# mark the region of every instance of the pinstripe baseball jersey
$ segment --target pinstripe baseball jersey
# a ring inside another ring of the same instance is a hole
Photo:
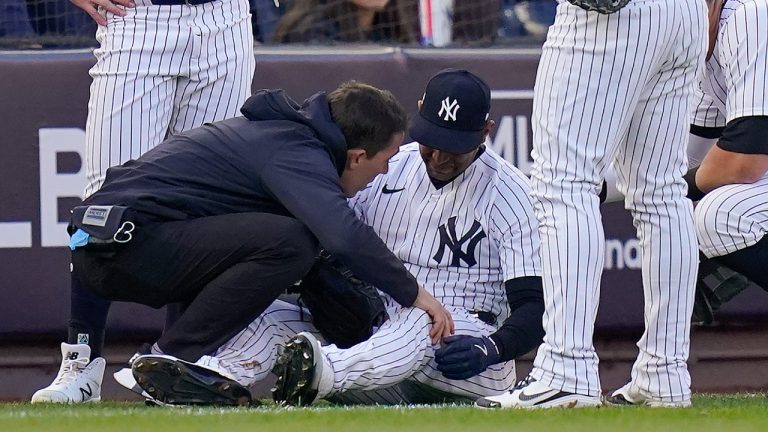
[[[712,55],[706,64],[706,70],[700,81],[694,113],[693,124],[705,127],[723,127],[728,122],[741,117],[768,115],[768,40],[765,36],[768,31],[768,3],[764,0],[728,0],[724,4],[720,18],[717,39]]]
[[[404,145],[390,163],[388,173],[378,177],[364,190],[349,201],[364,222],[372,227],[421,284],[444,304],[473,310],[496,313],[502,321],[509,314],[503,282],[507,280],[524,276],[536,276],[540,274],[538,251],[539,240],[526,178],[522,173],[488,148],[455,180],[438,189],[430,181],[420,155],[418,142]]]

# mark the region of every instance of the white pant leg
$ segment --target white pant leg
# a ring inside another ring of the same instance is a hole
[[[108,26],[99,26],[96,36],[100,46],[94,52],[97,61],[90,71],[93,81],[91,85],[86,126],[86,149],[85,158],[87,182],[85,196],[92,194],[102,185],[107,168],[138,157],[158,144],[166,137],[172,113],[175,94],[175,77],[179,74],[184,63],[188,34],[180,27],[179,22],[183,17],[182,8],[137,5],[135,8],[127,8],[125,18],[107,14]]]
[[[335,377],[334,393],[330,399],[336,402],[371,404],[428,403],[462,400],[473,400],[484,395],[503,393],[514,385],[516,379],[514,362],[510,361],[492,366],[482,373],[467,380],[451,380],[444,378],[438,370],[434,357],[435,348],[428,337],[428,318],[424,312],[413,308],[406,308],[390,314],[392,318],[374,334],[370,340],[345,350],[339,349],[334,346],[322,347],[332,363]],[[489,336],[496,328],[484,323],[464,309],[447,306],[453,316],[457,334],[477,336]]]
[[[726,255],[751,246],[761,240],[768,230],[768,174],[753,184],[738,184],[722,186],[709,193],[698,203],[695,212],[696,229],[700,250],[709,258]]]
[[[635,0],[617,13],[608,15],[587,12],[566,2],[559,3],[555,22],[549,31],[538,70],[533,109],[534,164],[532,168],[532,188],[542,244],[543,282],[546,307],[543,322],[546,334],[535,360],[532,376],[553,388],[597,397],[601,391],[598,373],[598,358],[592,342],[604,256],[604,239],[597,197],[607,165],[613,161],[626,134],[638,102],[665,63],[677,61],[670,54],[677,43],[691,45],[690,22],[704,11],[704,3],[697,0],[669,0],[653,1]],[[698,28],[693,34],[703,37]]]
[[[698,265],[698,253],[693,221],[692,203],[685,197],[686,186],[682,177],[687,169],[687,150],[692,96],[702,57],[705,51],[706,13],[702,4],[690,4],[696,7],[687,13],[685,2],[681,2],[674,17],[681,31],[678,39],[668,58],[651,78],[634,112],[625,143],[617,157],[618,187],[625,196],[625,205],[631,211],[640,242],[644,296],[644,311],[645,331],[638,343],[639,355],[632,369],[632,389],[651,399],[669,402],[682,402],[690,399],[690,376],[687,368],[690,340],[690,324]]]
[[[202,124],[221,120],[237,116],[244,101],[251,93],[251,86],[255,69],[254,45],[248,0],[218,0],[213,2],[190,7],[187,24],[191,30],[190,43],[190,54],[186,73],[178,78],[174,102],[174,110],[170,126],[170,133],[175,134]]]
[[[429,335],[429,316],[423,311],[416,308],[400,308],[390,312],[390,318],[368,340],[346,349],[341,349],[333,345],[323,346],[323,352],[328,358],[334,373],[333,393],[355,390],[370,390],[392,386],[409,377],[428,362],[427,353],[431,346]]]
[[[464,397],[473,401],[480,397],[504,393],[514,386],[517,379],[514,360],[489,366],[484,372],[465,380],[450,380],[444,377],[441,372],[437,370],[437,364],[434,358],[434,350],[429,350],[428,355],[429,361],[426,366],[415,373],[410,379],[431,388],[450,394]],[[455,334],[463,334],[478,337],[491,335],[496,329],[492,326],[485,323],[475,316],[470,314],[466,309],[447,306],[453,317],[455,325]]]
[[[218,365],[228,371],[240,384],[248,386],[265,378],[271,371],[276,360],[278,347],[284,345],[295,335],[300,332],[310,332],[321,340],[323,338],[311,322],[311,316],[307,310],[296,305],[279,300],[275,300],[265,311],[246,328],[236,335],[216,351],[210,361],[218,361]]]
[[[100,45],[94,52],[96,63],[91,69],[92,81],[86,127],[86,197],[102,185],[107,168],[139,157],[163,141],[167,136],[200,126],[204,123],[238,116],[240,106],[249,95],[255,64],[247,0],[223,0],[197,6],[154,6],[147,0],[140,0],[135,8],[127,8],[124,18],[107,13],[108,25],[99,27],[96,35]]]

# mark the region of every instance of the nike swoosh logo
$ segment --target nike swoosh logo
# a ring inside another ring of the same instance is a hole
[[[545,395],[546,395],[552,391],[553,390],[547,390],[543,392],[532,394],[526,394],[524,390],[522,390],[518,398],[522,401],[529,401]]]
[[[390,194],[399,192],[404,190],[406,188],[394,189],[389,189],[387,185],[385,184],[382,188],[381,192],[384,194]]]
[[[486,357],[488,354],[488,352],[486,347],[476,344],[475,343],[474,347],[477,347]]]

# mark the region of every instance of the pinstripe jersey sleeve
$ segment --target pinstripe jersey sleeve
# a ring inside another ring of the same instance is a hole
[[[727,3],[721,19],[721,26],[718,38],[718,57],[727,94],[726,105],[727,121],[748,116],[768,116],[768,95],[765,90],[768,85],[768,3],[764,0],[743,0]],[[726,13],[732,8],[730,15]]]
[[[349,204],[357,216],[362,222],[367,224],[366,209],[369,204],[370,193],[372,189],[372,185],[370,183],[366,188],[359,192],[353,197],[347,200]]]
[[[539,254],[539,244],[538,229],[529,190],[527,179],[519,172],[510,170],[500,177],[503,181],[497,183],[496,190],[490,205],[489,214],[490,236],[498,248],[501,261],[501,266],[505,281],[526,276],[541,276],[541,268]]]
[[[726,118],[723,112],[718,107],[712,97],[705,93],[701,89],[697,89],[694,95],[693,103],[694,109],[691,123],[697,126],[709,128],[715,128],[724,127],[726,123]]]

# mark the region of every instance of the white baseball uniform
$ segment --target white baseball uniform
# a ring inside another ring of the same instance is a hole
[[[488,148],[456,179],[437,190],[428,177],[416,142],[401,148],[400,153],[391,159],[388,173],[377,177],[369,186],[349,201],[361,219],[371,226],[425,288],[444,304],[453,315],[457,334],[488,336],[497,329],[485,323],[472,312],[489,312],[496,315],[499,325],[509,314],[504,282],[518,277],[539,275],[538,238],[526,177]],[[429,318],[421,309],[401,307],[385,296],[390,319],[367,341],[348,349],[340,349],[333,345],[322,347],[334,370],[334,388],[332,399],[348,402],[375,403],[425,402],[447,399],[473,399],[483,395],[501,393],[513,386],[516,378],[513,361],[491,366],[481,374],[464,381],[447,380],[436,368],[433,348],[429,336]],[[302,320],[297,307],[278,301],[246,329],[230,341],[215,354],[215,359],[244,385],[264,378],[274,365],[276,349],[298,331],[313,331],[307,317]]]
[[[533,147],[532,188],[542,244],[541,249],[545,306],[544,325],[546,335],[536,357],[532,377],[550,388],[595,397],[601,393],[593,334],[604,256],[604,238],[597,196],[608,165],[614,161],[618,177],[618,186],[632,215],[641,245],[646,330],[638,343],[640,353],[632,369],[632,386],[655,399],[674,402],[690,399],[690,377],[686,365],[689,349],[689,330],[698,261],[691,202],[685,198],[686,146],[688,140],[689,112],[694,85],[706,50],[706,6],[703,0],[634,0],[618,12],[608,15],[588,12],[563,0],[559,0],[554,26],[549,29],[537,75],[533,108]]]
[[[216,0],[200,5],[153,5],[151,0],[135,0],[136,8],[125,8],[126,16],[122,17],[107,13],[108,26],[99,26],[96,37],[100,45],[94,52],[96,63],[90,71],[92,81],[86,126],[86,167],[87,183],[84,196],[92,194],[102,185],[107,168],[139,157],[169,136],[211,122],[236,116],[241,105],[249,95],[255,66],[249,4],[247,0]]]
[[[705,75],[701,81],[697,107],[694,113],[693,124],[704,127],[724,127],[726,123],[743,117],[756,116],[768,116],[768,30],[768,3],[764,0],[727,0],[722,10],[717,40],[711,58],[707,61]],[[725,185],[707,194],[698,204],[695,211],[697,234],[701,251],[708,257],[722,256],[753,245],[762,239],[768,229],[768,175],[754,183]]]

